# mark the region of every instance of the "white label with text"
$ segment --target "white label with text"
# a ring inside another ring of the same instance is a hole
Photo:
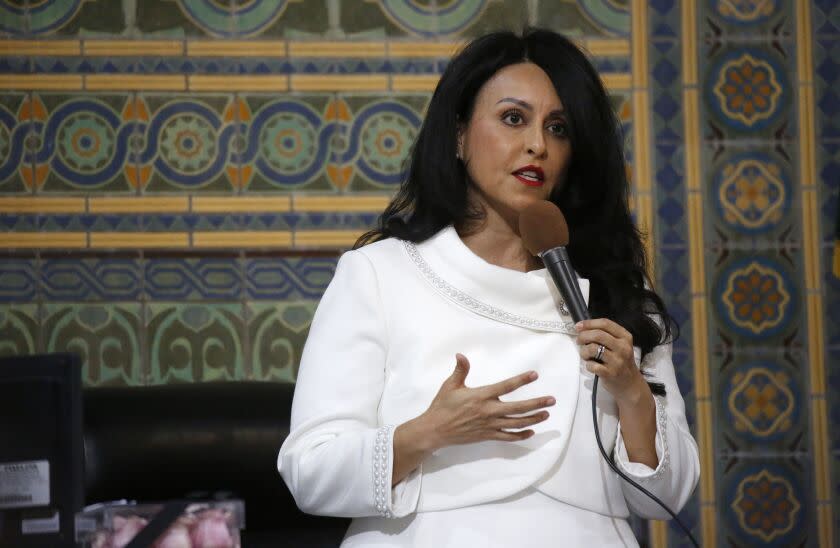
[[[39,506],[45,506],[50,504],[50,486],[49,461],[44,460],[30,461],[0,463],[0,508],[19,508]]]

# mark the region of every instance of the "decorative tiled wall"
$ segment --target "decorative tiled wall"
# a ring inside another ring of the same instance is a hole
[[[87,385],[169,383],[230,379],[293,380],[311,317],[340,253],[372,224],[403,176],[403,163],[439,74],[462,41],[492,29],[541,25],[570,34],[590,52],[608,87],[624,127],[633,174],[635,218],[648,230],[657,287],[683,328],[673,355],[692,428],[701,445],[702,483],[681,516],[706,546],[830,546],[840,535],[840,514],[830,509],[840,496],[840,434],[828,435],[828,421],[840,422],[840,377],[831,366],[840,363],[840,281],[829,272],[840,174],[840,12],[837,1],[618,0],[0,0],[0,354],[71,350],[84,355]],[[653,524],[649,533],[652,546],[687,546],[675,525]]]

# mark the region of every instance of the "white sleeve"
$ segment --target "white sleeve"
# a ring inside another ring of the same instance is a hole
[[[361,251],[349,251],[339,260],[335,275],[324,294],[315,313],[302,357],[292,407],[290,433],[278,453],[278,469],[301,510],[313,514],[346,517],[374,516],[399,517],[415,511],[419,496],[421,472],[416,470],[391,490],[393,455],[393,426],[378,423],[378,409],[384,386],[388,341],[387,330],[375,271],[369,259]]]
[[[685,415],[685,406],[677,384],[672,359],[672,344],[657,345],[644,359],[642,365],[645,371],[652,374],[651,380],[665,384],[666,393],[664,397],[654,396],[656,407],[656,433],[655,444],[659,463],[655,470],[641,463],[634,463],[629,460],[619,424],[614,454],[617,466],[632,479],[656,496],[677,514],[692,495],[699,479],[699,455],[697,445],[690,433]],[[621,485],[627,504],[634,513],[645,519],[671,519],[670,515],[659,505],[636,488],[622,480]]]

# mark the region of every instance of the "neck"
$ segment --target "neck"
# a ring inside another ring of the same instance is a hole
[[[518,226],[507,220],[490,208],[484,207],[484,217],[460,227],[456,227],[459,236],[465,245],[474,253],[488,263],[504,268],[525,272],[538,269],[543,267],[541,261],[527,250],[518,231]]]

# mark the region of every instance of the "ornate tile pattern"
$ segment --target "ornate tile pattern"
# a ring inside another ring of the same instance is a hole
[[[691,427],[700,439],[704,481],[680,516],[707,545],[820,545],[840,537],[840,515],[829,506],[840,504],[840,436],[826,425],[840,419],[840,377],[840,281],[830,270],[834,223],[840,212],[840,8],[835,1],[633,0],[461,0],[430,2],[402,0],[255,0],[243,3],[214,0],[0,0],[0,354],[71,350],[83,354],[87,385],[198,382],[217,379],[294,380],[310,320],[341,251],[373,224],[403,175],[404,161],[438,77],[462,41],[497,27],[545,26],[572,35],[590,52],[612,95],[634,171],[634,216],[651,228],[655,283],[681,328],[673,359]],[[674,524],[651,527],[650,546],[685,546]]]

